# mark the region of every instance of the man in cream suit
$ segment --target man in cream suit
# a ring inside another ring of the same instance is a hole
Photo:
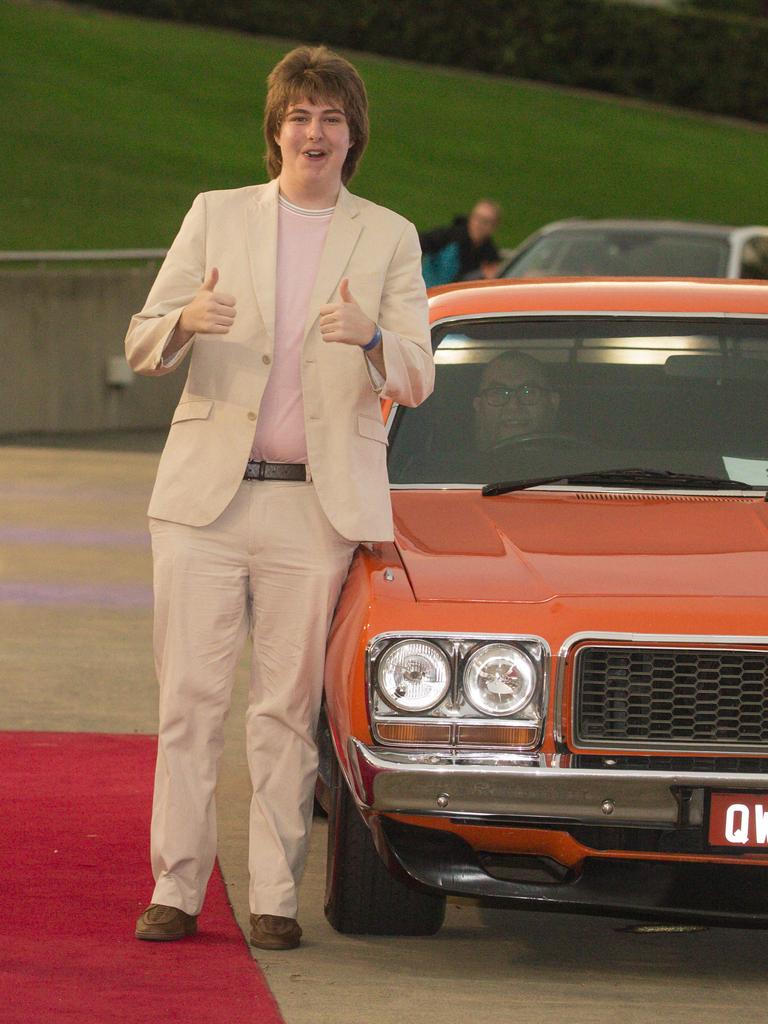
[[[137,938],[167,941],[194,934],[216,852],[215,784],[235,665],[248,633],[253,645],[246,741],[253,792],[250,817],[249,860],[252,945],[273,950],[299,945],[296,892],[306,854],[317,762],[314,735],[321,696],[326,638],[334,607],[357,543],[393,537],[380,397],[415,406],[430,395],[434,379],[420,251],[415,227],[398,215],[346,191],[368,140],[367,102],[363,83],[350,63],[325,49],[301,47],[286,55],[269,76],[264,122],[270,183],[198,195],[182,225],[141,312],[132,318],[126,340],[127,361],[140,374],[172,373],[189,355],[188,375],[159,466],[149,509],[154,565],[155,611],[154,650],[160,689],[159,741],[152,823],[153,900],[136,925]]]

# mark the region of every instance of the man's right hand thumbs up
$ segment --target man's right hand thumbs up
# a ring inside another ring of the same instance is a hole
[[[221,292],[214,291],[219,279],[219,270],[213,266],[194,298],[183,310],[178,323],[179,330],[190,337],[193,333],[216,334],[228,334],[236,315],[236,300],[234,296]]]

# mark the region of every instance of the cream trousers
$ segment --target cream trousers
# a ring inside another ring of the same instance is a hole
[[[151,836],[152,867],[156,885],[151,901],[199,914],[215,857],[217,840],[215,794],[218,765],[236,665],[247,635],[252,639],[251,676],[246,724],[247,755],[253,791],[249,827],[250,912],[297,917],[297,887],[303,870],[311,824],[318,757],[314,739],[322,692],[325,648],[332,614],[356,545],[337,534],[324,515],[311,482],[244,481],[227,509],[210,525],[198,528],[151,518],[155,600],[154,653],[160,687],[158,745]]]

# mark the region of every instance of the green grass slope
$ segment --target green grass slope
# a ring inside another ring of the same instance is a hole
[[[0,0],[0,135],[2,139],[0,249],[166,246],[197,191],[265,181],[260,121],[267,72],[291,44],[229,32],[121,16],[60,5]],[[768,132],[677,112],[632,106],[606,98],[579,96],[550,88],[366,57],[354,57],[367,83],[371,102],[372,140],[352,189],[405,214],[422,229],[444,222],[482,195],[500,199],[506,213],[498,240],[509,246],[546,221],[567,216],[662,216],[736,223],[768,222],[764,183],[768,156]]]

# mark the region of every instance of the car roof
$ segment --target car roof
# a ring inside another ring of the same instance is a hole
[[[430,289],[430,322],[434,323],[445,318],[495,314],[531,313],[668,313],[692,315],[739,314],[768,316],[768,282],[719,279],[625,278],[589,278],[579,277],[461,282]]]
[[[528,238],[531,239],[558,231],[586,230],[600,230],[620,232],[624,234],[658,232],[689,234],[697,234],[705,236],[726,238],[735,232],[756,231],[768,231],[768,227],[753,225],[742,226],[660,219],[598,219],[570,218],[545,225]]]

